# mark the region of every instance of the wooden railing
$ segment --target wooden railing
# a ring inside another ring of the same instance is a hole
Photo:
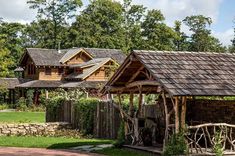
[[[220,144],[222,149],[225,150],[235,151],[235,125],[228,124],[224,123],[205,123],[207,124],[202,124],[194,126],[191,126],[187,127],[186,137],[188,142],[189,152],[192,153],[209,153],[213,152],[213,148],[217,145]]]

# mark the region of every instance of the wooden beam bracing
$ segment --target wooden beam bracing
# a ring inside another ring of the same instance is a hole
[[[141,81],[135,81],[130,83],[126,85],[126,88],[130,88],[140,86],[147,86],[145,85],[152,86],[159,86],[160,84],[156,81],[148,80],[145,80]]]
[[[130,79],[128,82],[130,83],[131,82],[137,77],[144,68],[143,64],[137,71]]]

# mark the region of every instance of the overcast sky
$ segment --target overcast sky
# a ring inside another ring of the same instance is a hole
[[[181,20],[190,15],[195,15],[200,14],[211,17],[214,23],[211,26],[212,32],[215,37],[219,38],[221,42],[225,45],[231,44],[230,40],[233,38],[233,25],[234,27],[233,21],[235,17],[235,0],[132,0],[136,4],[142,4],[150,9],[160,9],[166,18],[166,22],[169,26],[173,26],[174,20]],[[6,21],[26,23],[30,22],[35,19],[36,13],[34,10],[29,9],[26,0],[0,0],[0,16]],[[191,34],[184,25],[183,29],[187,34]],[[84,5],[86,6],[89,0],[83,0]]]

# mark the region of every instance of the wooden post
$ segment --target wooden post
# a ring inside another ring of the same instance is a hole
[[[142,117],[142,104],[143,100],[141,99],[143,99],[142,90],[142,86],[140,86],[139,89],[139,98],[138,107],[137,118],[138,116]]]
[[[13,91],[13,102],[11,103],[15,104],[16,102],[15,93],[15,89],[11,90]]]
[[[134,95],[131,91],[130,95],[130,99],[129,103],[130,102],[129,110],[129,114],[132,118],[134,115]]]
[[[12,98],[11,93],[11,89],[9,89],[9,93],[8,97],[9,99],[8,103],[11,104]]]
[[[49,95],[48,90],[45,90],[45,91],[46,96],[45,94],[47,100],[49,97]]]
[[[175,99],[174,109],[175,113],[175,132],[178,133],[179,133],[179,127],[180,129],[179,124],[179,99],[177,96]]]
[[[163,92],[161,96],[162,96],[163,100],[164,107],[165,119],[165,133],[163,143],[163,149],[165,150],[166,145],[168,140],[168,137],[169,133],[168,135],[169,123],[169,119],[168,110],[167,106],[165,93]]]
[[[185,129],[185,125],[186,113],[186,101],[187,97],[182,97],[182,101],[181,112],[181,126],[180,124],[181,129],[185,130],[183,129]]]

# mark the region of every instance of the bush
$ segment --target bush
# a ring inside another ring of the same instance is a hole
[[[85,135],[93,135],[94,125],[95,114],[96,108],[99,102],[98,99],[92,98],[87,98],[89,99],[82,98],[82,99],[75,101],[74,111],[75,117],[75,121],[77,121],[77,123],[76,123],[81,133],[83,133]]]
[[[21,97],[18,101],[17,106],[16,104],[16,109],[19,111],[26,111],[27,110],[26,99],[23,97]]]
[[[28,106],[28,111],[33,112],[45,112],[45,108],[46,110],[45,106],[42,105],[38,106],[33,105],[29,107]]]
[[[125,144],[125,133],[124,126],[124,122],[121,122],[118,133],[117,139],[115,143],[114,144],[115,147],[120,148]]]
[[[60,96],[56,96],[56,97],[51,98],[47,100],[46,109],[48,115],[49,113],[50,120],[49,118],[50,122],[58,122],[59,117],[60,118],[59,114],[60,115],[62,114],[60,113],[62,110],[61,111],[62,105],[65,101],[65,98]]]
[[[26,98],[26,106],[32,106],[33,104],[34,90],[30,89],[28,91],[27,89]]]
[[[216,132],[215,134],[215,138],[214,142],[213,151],[216,155],[217,156],[223,156],[223,152],[224,153],[222,144],[223,138],[220,137],[220,132]]]
[[[167,156],[171,156],[180,155],[187,154],[188,152],[187,144],[186,144],[184,136],[182,133],[177,133],[179,134],[173,134],[171,138],[170,138],[163,155]]]
[[[1,104],[0,106],[0,110],[8,109],[9,108],[8,104]]]

